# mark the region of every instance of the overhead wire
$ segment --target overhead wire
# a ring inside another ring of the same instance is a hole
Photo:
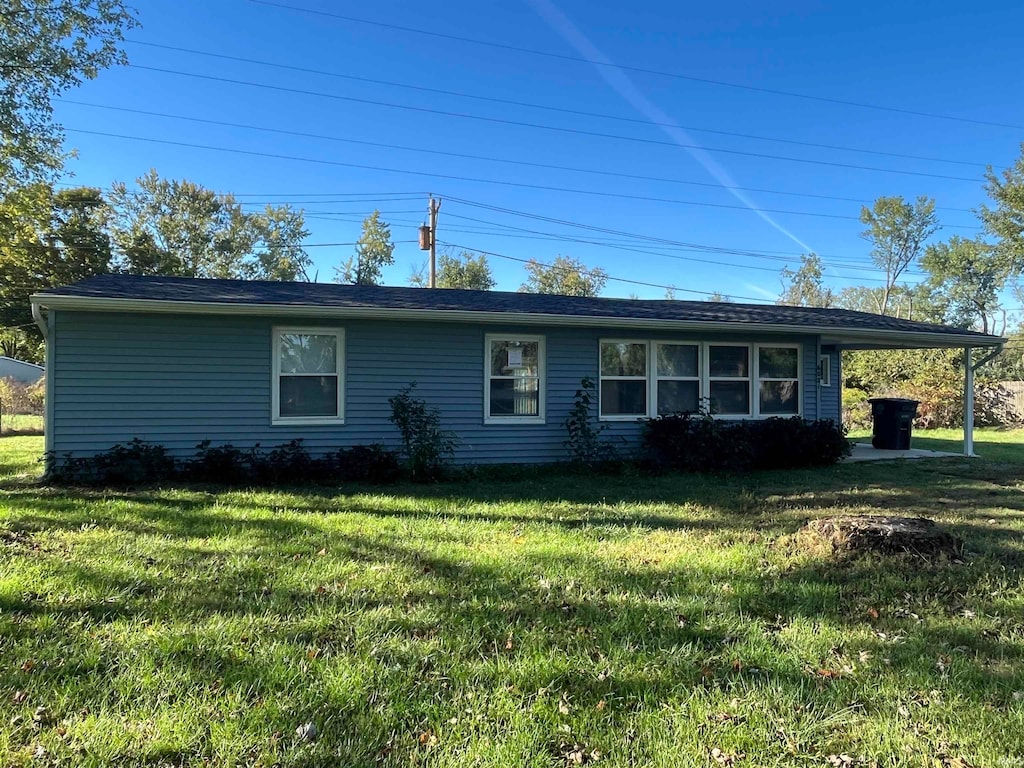
[[[359,76],[338,72],[207,51],[140,40],[128,39],[127,43],[158,49],[303,73],[331,77],[351,81],[486,102],[584,117],[611,120],[658,127],[673,127],[696,133],[703,133],[814,148],[939,163],[944,163],[985,169],[989,164],[973,161],[918,155],[865,148],[852,147],[692,126],[671,122],[662,122],[640,118],[581,110],[514,100],[465,92]],[[1003,166],[992,166],[998,169]]]
[[[343,137],[204,118],[68,99],[56,99],[63,103],[99,109],[117,111],[161,118],[307,138],[394,150],[544,169],[580,173],[635,180],[719,189],[733,189],[739,191],[855,203],[859,205],[869,205],[870,201],[861,199],[815,193],[733,186],[714,183],[609,171],[601,169],[574,167],[515,159],[472,154],[355,139]],[[970,214],[970,209],[950,207],[938,209]]]
[[[302,7],[269,0],[248,0],[255,4],[283,9],[414,34],[531,55],[576,62],[598,67],[613,67],[620,70],[754,92],[853,107],[984,126],[1024,130],[1023,125],[889,106],[751,85],[625,64],[612,64],[572,55],[483,40],[457,35],[356,17],[339,13]]]
[[[528,183],[395,168],[317,158],[312,158],[229,147],[221,147],[196,143],[75,128],[65,128],[67,132],[221,152],[250,156],[344,167],[442,179],[585,195],[619,199],[734,210],[750,211],[747,207],[743,206],[640,195],[633,195],[590,189],[581,189]],[[762,208],[763,212],[848,220],[860,220],[856,217],[837,214]],[[964,225],[944,225],[948,228],[977,229]]]
[[[322,98],[463,119],[577,135],[680,149],[694,149],[709,152],[781,161],[857,170],[975,183],[983,182],[982,177],[964,177],[918,171],[905,170],[778,155],[671,141],[542,124],[412,105],[270,84],[138,64],[128,64],[131,68],[177,76],[264,89],[318,98]]]

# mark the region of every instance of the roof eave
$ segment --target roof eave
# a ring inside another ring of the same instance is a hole
[[[972,334],[884,329],[839,329],[830,326],[609,317],[517,312],[491,312],[471,310],[415,309],[369,307],[335,307],[319,305],[185,301],[104,297],[89,297],[54,294],[35,294],[30,297],[34,307],[88,311],[231,315],[273,315],[279,317],[317,317],[334,319],[429,320],[447,322],[478,322],[494,324],[553,325],[572,327],[616,326],[652,330],[696,330],[712,328],[723,331],[823,335],[828,343],[850,349],[874,348],[928,348],[997,346],[1006,342],[1004,338]]]

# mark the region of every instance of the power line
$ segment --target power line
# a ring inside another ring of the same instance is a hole
[[[827,144],[684,125],[674,122],[662,122],[605,113],[599,113],[487,96],[483,95],[364,77],[337,72],[206,51],[138,40],[127,40],[131,44],[207,57],[342,79],[352,81],[487,102],[585,117],[611,120],[651,126],[679,128],[686,131],[780,143],[806,147],[922,161],[986,168],[988,164],[978,162]],[[998,169],[1004,166],[992,166]]]
[[[248,0],[254,3],[303,13],[338,19],[345,21],[459,42],[597,66],[706,84],[773,95],[921,117],[994,127],[1024,130],[1024,126],[1020,125],[908,109],[807,94],[694,76],[630,65],[616,64],[594,61],[581,57],[471,38],[354,17],[331,12],[312,9],[266,0]]]
[[[645,287],[651,287],[709,296],[715,295],[721,292],[711,292],[682,288],[677,286],[647,282],[611,276],[603,270],[591,269],[584,269],[586,275],[603,277],[607,280]],[[563,268],[549,263],[541,262],[535,259],[524,259],[453,243],[439,241],[439,245],[517,262],[526,264],[533,263],[549,269],[565,272],[578,272],[575,268]],[[727,294],[731,298],[738,298],[758,302],[774,302],[774,300]]]
[[[713,253],[771,258],[765,254],[754,251],[712,246],[633,233],[562,219],[555,218],[509,208],[481,203],[454,196],[448,194],[447,199],[453,202],[468,206],[545,222],[634,239],[648,242],[657,243]]]
[[[279,129],[256,125],[209,119],[66,99],[56,99],[64,103],[95,108],[205,124],[360,145],[380,148],[499,163],[520,166],[598,175],[619,178],[719,189],[728,189],[758,193],[850,202],[860,205],[870,205],[869,201],[853,198],[812,193],[732,186],[712,183],[624,173],[595,169],[540,163],[529,161],[453,152],[427,148],[382,143],[321,134]],[[940,210],[970,213],[970,209],[949,207]]]
[[[410,105],[276,85],[143,65],[129,64],[133,68],[172,75],[245,86],[309,96],[384,107],[457,118],[578,135],[681,149],[691,149],[765,159],[841,168],[976,183],[982,179],[886,168],[768,154],[645,138],[534,123]]]
[[[206,150],[224,152],[249,156],[286,160],[294,162],[304,162],[441,179],[577,194],[611,198],[746,211],[753,212],[749,208],[742,206],[617,193],[594,190],[579,189],[446,174],[392,168],[316,158],[310,158],[234,148],[222,147],[170,140],[83,129],[65,128],[67,132]],[[856,217],[827,213],[758,208],[761,212],[850,220],[860,220]],[[943,225],[948,228],[977,229],[963,225]]]

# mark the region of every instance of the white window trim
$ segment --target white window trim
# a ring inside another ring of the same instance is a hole
[[[745,342],[710,341],[704,343],[704,364],[702,369],[703,387],[707,401],[710,404],[712,382],[746,382],[748,390],[748,409],[747,413],[712,414],[714,418],[726,420],[748,420],[758,418],[754,394],[756,345]],[[710,371],[710,349],[712,347],[741,347],[747,349],[748,358],[747,377],[731,376],[711,376]]]
[[[827,353],[822,353],[819,357],[819,367],[818,372],[819,382],[819,386],[824,387],[832,387],[832,376],[831,355]]]
[[[339,327],[273,326],[272,331],[272,399],[271,424],[277,426],[296,426],[337,425],[344,424],[345,380],[345,336],[344,329]],[[333,335],[336,341],[336,372],[338,380],[338,389],[337,416],[330,417],[320,416],[309,416],[281,417],[280,412],[280,343],[282,335],[292,333],[318,335]]]
[[[524,334],[485,334],[484,347],[484,388],[483,421],[485,425],[534,424],[546,424],[546,349],[545,336]],[[490,411],[490,386],[492,375],[491,344],[496,341],[536,342],[538,346],[538,416],[491,416]]]
[[[805,388],[803,364],[804,348],[800,342],[770,342],[698,341],[682,339],[645,339],[599,338],[598,343],[597,367],[598,391],[598,419],[603,422],[633,422],[657,417],[657,384],[659,380],[699,380],[701,402],[706,403],[710,397],[710,385],[712,381],[746,381],[748,388],[749,411],[745,414],[712,414],[713,418],[724,420],[758,420],[774,418],[804,417]],[[604,379],[617,380],[640,380],[640,377],[602,376],[600,371],[601,359],[600,349],[603,344],[641,344],[647,347],[647,413],[640,415],[602,415],[601,410],[601,391]],[[767,381],[798,381],[798,412],[794,414],[760,414],[760,389],[759,354],[761,348],[791,348],[797,350],[797,379],[763,379]],[[698,347],[700,377],[658,377],[656,355],[658,345],[689,345]],[[748,348],[748,377],[710,376],[710,355],[709,348],[713,346],[730,346]]]
[[[786,343],[782,342],[772,343],[766,343],[754,344],[754,365],[753,370],[754,376],[753,380],[756,384],[755,397],[756,402],[752,403],[758,418],[762,419],[773,418],[785,418],[802,417],[804,412],[804,404],[805,386],[803,364],[803,346],[799,343]],[[783,382],[796,381],[798,386],[798,409],[796,413],[760,414],[760,385],[762,381],[771,382]],[[777,349],[782,348],[795,349],[797,353],[797,378],[761,378],[759,369],[760,357],[759,353],[762,348]]]
[[[597,369],[598,391],[597,401],[599,421],[633,422],[648,418],[652,408],[651,399],[652,386],[651,381],[651,340],[641,339],[600,338],[598,343],[597,354]],[[603,390],[604,379],[619,381],[644,381],[646,385],[646,414],[614,414],[606,415],[602,414]],[[636,376],[604,376],[601,371],[601,347],[606,344],[636,344],[645,346],[645,373],[644,377]]]
[[[698,404],[699,408],[704,402],[706,397],[706,386],[703,377],[705,351],[703,343],[698,341],[668,340],[652,340],[651,345],[651,385],[649,395],[649,412],[658,415],[658,384],[662,381],[696,381],[698,385]],[[696,376],[662,376],[658,374],[657,364],[658,356],[658,350],[659,346],[693,346],[697,348],[698,371]]]

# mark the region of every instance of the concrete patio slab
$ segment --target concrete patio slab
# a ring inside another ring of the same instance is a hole
[[[910,459],[945,458],[964,458],[964,454],[910,448],[909,450],[886,450],[876,449],[868,443],[854,443],[852,455],[842,460],[846,462],[881,461],[886,460]]]

